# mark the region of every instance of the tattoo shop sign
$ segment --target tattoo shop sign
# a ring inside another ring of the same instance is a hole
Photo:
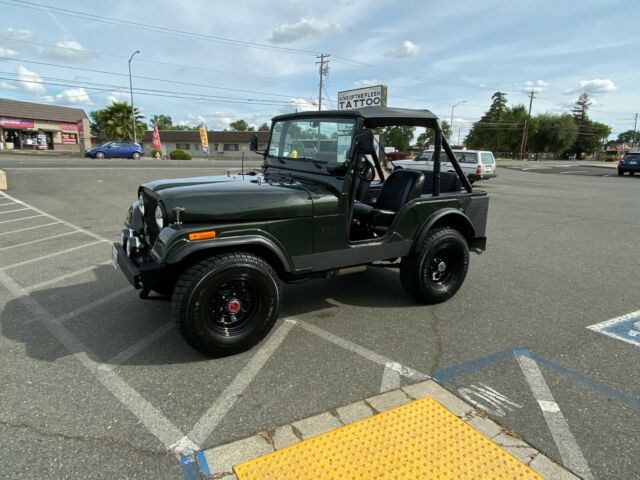
[[[373,106],[387,106],[387,85],[378,85],[362,88],[338,92],[338,110],[347,110]]]

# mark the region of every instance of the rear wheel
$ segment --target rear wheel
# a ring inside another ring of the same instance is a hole
[[[132,158],[135,160],[139,160],[141,156],[139,152],[135,152],[132,154]]]
[[[400,273],[401,282],[406,291],[418,301],[429,304],[441,303],[452,297],[458,290],[463,283],[467,273],[469,261],[469,252],[467,242],[460,232],[448,227],[431,230],[427,235],[418,251],[413,254],[402,258]]]
[[[227,356],[247,350],[264,338],[273,326],[278,316],[282,295],[278,278],[272,267],[262,259],[252,254],[239,252],[215,255],[190,267],[182,274],[175,287],[172,300],[172,308],[174,319],[187,342],[194,348],[204,354],[213,357]]]

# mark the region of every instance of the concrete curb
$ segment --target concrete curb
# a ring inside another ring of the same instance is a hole
[[[485,413],[468,404],[431,379],[423,382],[400,388],[345,406],[266,431],[260,432],[251,437],[196,453],[190,460],[180,462],[197,466],[199,475],[193,478],[208,478],[226,480],[233,480],[237,478],[233,471],[233,466],[246,461],[297,443],[312,437],[424,397],[431,397],[483,435],[545,478],[563,480],[575,480],[579,478],[503,427],[488,418]]]
[[[8,187],[7,182],[6,173],[2,170],[0,170],[0,190],[7,190]]]

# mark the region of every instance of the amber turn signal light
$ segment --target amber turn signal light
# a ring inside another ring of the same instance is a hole
[[[189,233],[187,238],[191,241],[201,240],[208,239],[212,239],[216,237],[216,232],[214,231],[206,231],[202,232]]]

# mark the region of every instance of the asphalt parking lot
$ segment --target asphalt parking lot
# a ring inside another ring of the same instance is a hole
[[[487,253],[472,256],[468,278],[454,299],[437,306],[417,306],[403,290],[396,271],[376,269],[332,280],[285,286],[281,318],[268,339],[247,353],[222,359],[208,360],[189,348],[174,330],[166,301],[143,301],[109,262],[111,241],[116,240],[127,208],[141,182],[162,177],[223,174],[239,165],[170,162],[100,162],[73,160],[0,160],[0,167],[7,172],[9,190],[0,195],[0,426],[0,470],[7,478],[182,478],[176,452],[219,445],[430,376],[545,453],[586,478],[632,478],[637,475],[637,452],[640,435],[640,346],[586,328],[640,309],[638,290],[640,219],[640,178],[594,175],[537,175],[531,171],[500,168],[498,178],[475,185],[491,193]]]

